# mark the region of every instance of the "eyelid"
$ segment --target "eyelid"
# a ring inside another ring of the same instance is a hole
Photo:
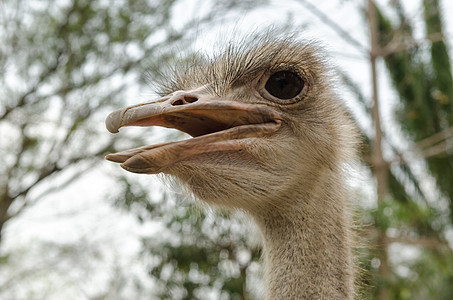
[[[297,103],[303,99],[304,99],[309,89],[309,82],[306,77],[304,72],[300,70],[293,67],[286,65],[286,69],[278,66],[269,70],[262,72],[261,76],[258,76],[254,85],[256,90],[260,97],[268,101],[274,102],[280,104],[286,105],[293,104]],[[287,71],[295,73],[302,79],[304,85],[302,89],[298,95],[292,98],[288,99],[281,99],[271,95],[265,88],[265,86],[270,77],[277,72],[281,71]]]

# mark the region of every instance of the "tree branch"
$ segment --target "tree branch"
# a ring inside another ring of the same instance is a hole
[[[27,100],[32,94],[36,93],[37,89],[41,86],[43,82],[57,70],[60,64],[63,53],[62,51],[58,51],[57,56],[53,64],[49,66],[45,72],[43,72],[33,86],[27,91],[20,96],[16,104],[12,106],[6,106],[4,112],[0,116],[0,121],[6,118],[10,113],[16,109],[24,106],[28,104]]]
[[[393,243],[397,243],[409,245],[418,246],[428,249],[435,249],[444,248],[444,247],[453,253],[453,249],[449,246],[448,242],[438,239],[434,237],[423,236],[415,237],[402,236],[390,237],[385,234],[384,237],[385,243],[389,244]],[[378,229],[374,229],[365,230],[364,235],[368,238],[375,239],[378,234]]]
[[[388,243],[397,243],[409,245],[418,246],[428,249],[435,249],[444,248],[448,249],[453,255],[453,249],[450,248],[447,242],[442,241],[434,238],[428,237],[420,237],[416,238],[404,237],[390,237],[386,236],[385,238]]]
[[[425,43],[428,41],[433,42],[438,42],[443,40],[445,36],[441,33],[432,33],[434,34],[429,34],[425,39],[419,40],[418,41],[414,40],[406,42],[396,41],[392,41],[385,46],[385,47],[381,49],[381,51],[380,55],[383,57],[400,52],[408,51],[409,50]]]
[[[99,161],[99,157],[102,156],[113,147],[114,143],[113,140],[105,146],[100,149],[96,152],[88,155],[74,158],[70,161],[64,166],[60,168],[56,167],[57,163],[54,163],[51,169],[42,172],[40,177],[32,184],[28,187],[12,198],[13,200],[20,196],[26,197],[29,192],[32,188],[36,186],[43,180],[54,174],[64,170],[68,169],[69,166],[74,165],[79,162],[84,161],[91,158],[92,159]],[[84,168],[76,172],[62,183],[58,185],[48,187],[45,191],[41,192],[38,196],[36,196],[34,202],[33,200],[25,201],[20,208],[19,208],[12,214],[7,215],[7,220],[16,217],[20,214],[26,209],[34,205],[37,201],[43,197],[60,190],[66,187],[88,170],[92,168],[94,164],[90,163]]]
[[[435,133],[435,134],[420,141],[415,144],[416,148],[421,149],[425,149],[434,145],[442,141],[450,138],[453,137],[453,126],[443,131]]]

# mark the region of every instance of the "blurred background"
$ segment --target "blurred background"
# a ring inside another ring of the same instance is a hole
[[[352,169],[353,177],[349,182],[353,189],[360,243],[356,250],[362,268],[360,299],[453,299],[453,81],[452,76],[453,2],[445,0],[287,0],[283,1],[261,0],[161,0],[0,0],[0,299],[262,299],[260,252],[254,231],[241,213],[207,210],[177,191],[165,186],[154,176],[128,174],[117,166],[102,159],[105,154],[142,145],[183,138],[180,133],[167,129],[129,129],[113,136],[104,129],[104,118],[110,112],[123,106],[153,99],[153,80],[165,80],[161,74],[171,63],[200,53],[212,53],[230,36],[242,35],[274,25],[298,34],[301,38],[319,40],[326,50],[336,74],[337,88],[362,132],[361,163]]]

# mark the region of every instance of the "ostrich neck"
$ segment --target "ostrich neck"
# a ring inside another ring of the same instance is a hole
[[[341,184],[335,184],[328,179],[325,184],[317,185],[317,190],[313,187],[311,191],[297,191],[291,198],[291,204],[282,209],[277,205],[271,209],[255,213],[254,217],[264,237],[264,246],[263,250],[267,290],[267,299],[353,299],[353,269],[350,225],[342,190]],[[331,190],[326,190],[328,186]]]

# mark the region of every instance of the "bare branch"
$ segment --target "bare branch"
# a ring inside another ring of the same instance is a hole
[[[416,148],[420,149],[424,149],[429,147],[440,142],[449,138],[453,137],[453,126],[443,131],[439,132],[435,134],[416,143]]]
[[[438,42],[444,40],[445,36],[441,33],[432,33],[434,34],[429,34],[425,39],[419,40],[404,41],[393,40],[383,48],[381,50],[380,56],[385,57],[389,55],[401,52],[407,51],[413,48],[423,44],[427,42],[427,41],[434,42]]]
[[[0,114],[0,121],[4,119],[13,111],[18,108],[22,107],[27,104],[27,101],[30,96],[35,93],[40,86],[57,70],[60,64],[61,60],[62,52],[58,52],[57,56],[53,64],[50,65],[45,72],[43,72],[33,86],[29,88],[30,89],[21,95],[15,105],[5,107],[5,110],[1,116]]]
[[[79,170],[73,174],[62,183],[58,185],[51,186],[49,187],[31,200],[24,201],[21,206],[17,208],[15,212],[8,215],[8,220],[16,217],[35,204],[41,199],[51,194],[62,190],[71,184],[76,180],[82,176],[85,172],[92,168],[93,164],[84,167]]]
[[[409,245],[418,246],[429,249],[435,249],[444,248],[449,249],[449,251],[453,253],[453,249],[449,246],[448,241],[444,241],[439,239],[435,237],[423,236],[416,237],[400,236],[390,237],[385,234],[384,239],[386,244],[397,243]],[[375,239],[379,233],[379,229],[373,228],[362,232],[364,237],[367,239]]]
[[[437,133],[416,143],[414,147],[403,152],[396,153],[396,157],[389,161],[389,163],[408,164],[404,157],[410,154],[420,158],[421,159],[425,159],[445,154],[447,154],[451,151],[453,151],[453,126],[443,131]]]
[[[114,143],[113,140],[105,146],[100,149],[95,153],[90,153],[83,156],[72,158],[65,166],[61,167],[57,167],[57,163],[55,162],[50,169],[43,170],[39,178],[32,184],[15,196],[11,198],[14,199],[21,196],[26,197],[30,190],[34,187],[41,183],[42,181],[50,176],[67,169],[72,166],[82,161],[92,160],[99,161],[99,157],[102,156],[113,147]],[[87,170],[92,169],[95,163],[89,162],[85,167],[78,170],[62,183],[58,185],[51,186],[36,196],[34,202],[33,200],[25,201],[14,213],[7,216],[7,220],[17,216],[21,213],[26,209],[34,205],[38,200],[55,192],[59,191],[68,186],[75,180],[85,173]]]
[[[424,158],[428,158],[437,156],[445,154],[453,150],[453,144],[451,141],[447,140],[445,140],[445,141],[441,143],[431,147],[425,150],[423,150],[422,155]]]
[[[447,242],[442,241],[435,238],[427,237],[409,238],[411,237],[390,237],[386,236],[385,240],[389,243],[397,243],[409,245],[418,246],[429,249],[435,249],[444,248],[448,249],[453,255],[453,249],[450,248]]]

